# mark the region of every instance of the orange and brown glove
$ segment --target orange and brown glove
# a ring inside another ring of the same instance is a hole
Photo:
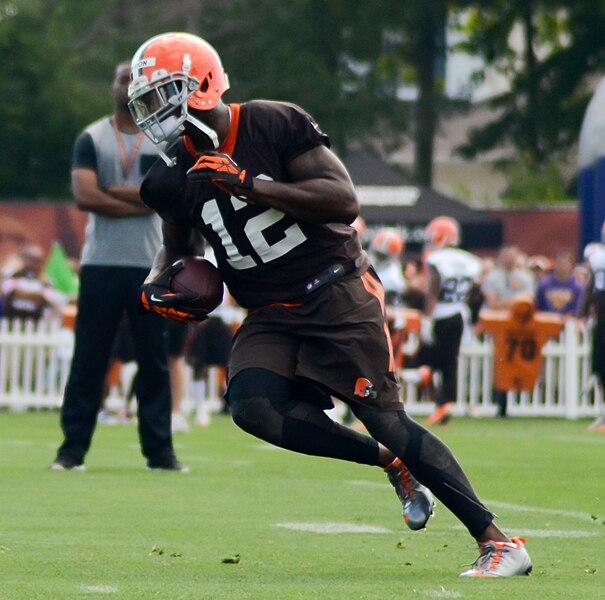
[[[165,318],[181,322],[201,322],[207,318],[207,311],[185,305],[198,299],[198,295],[185,293],[173,293],[170,288],[170,281],[173,275],[184,267],[183,260],[178,260],[165,269],[152,281],[142,285],[140,289],[140,306],[144,312],[154,312]]]
[[[192,181],[208,181],[213,183],[228,193],[235,194],[235,188],[242,191],[244,196],[246,191],[252,190],[253,186],[253,177],[244,169],[240,168],[234,160],[227,154],[209,151],[198,156],[195,164],[187,172],[188,178]]]

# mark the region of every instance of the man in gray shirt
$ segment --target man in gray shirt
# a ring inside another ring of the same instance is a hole
[[[501,248],[498,255],[496,268],[487,275],[482,286],[482,290],[485,297],[484,307],[491,309],[508,309],[518,294],[535,294],[535,281],[530,271],[519,266],[520,253],[518,247],[513,245],[506,245]]]
[[[505,245],[499,251],[496,268],[486,276],[481,289],[484,296],[484,302],[483,307],[494,310],[505,310],[509,309],[519,294],[529,294],[533,296],[535,292],[535,281],[531,271],[519,265],[520,259],[520,252],[518,247],[514,245]],[[498,416],[505,417],[507,412],[507,392],[493,388],[493,401],[497,406]]]
[[[144,205],[139,196],[140,182],[158,154],[158,148],[139,132],[129,112],[127,91],[130,74],[130,63],[117,64],[112,90],[114,105],[114,115],[101,118],[84,129],[75,142],[72,169],[72,189],[78,208],[89,212],[81,261],[80,289],[75,335],[75,349],[61,412],[61,423],[64,439],[51,466],[53,470],[83,470],[85,456],[90,446],[102,397],[111,350],[121,317],[126,312],[131,330],[138,369],[135,386],[138,409],[138,425],[142,452],[150,469],[184,471],[188,470],[175,457],[171,436],[171,396],[166,352],[165,321],[157,315],[141,315],[138,310],[139,288],[148,273],[161,240],[161,222],[158,216]]]

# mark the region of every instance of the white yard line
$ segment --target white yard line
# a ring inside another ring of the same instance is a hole
[[[337,522],[289,522],[287,523],[278,523],[274,525],[277,527],[297,531],[302,531],[323,534],[361,533],[366,534],[370,533],[379,534],[391,534],[395,531],[383,527],[360,524],[356,524]]]
[[[120,590],[117,587],[108,585],[80,585],[83,592],[94,594],[109,594],[116,593]]]
[[[419,594],[433,598],[462,598],[462,594],[456,591],[450,590],[446,590],[443,586],[438,590],[412,590],[413,593]]]

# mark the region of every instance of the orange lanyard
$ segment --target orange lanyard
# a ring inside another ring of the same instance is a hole
[[[139,132],[133,148],[129,156],[127,157],[125,145],[117,126],[115,119],[112,119],[112,123],[115,136],[119,151],[123,175],[125,180],[127,179],[135,163],[144,135],[142,132]]]

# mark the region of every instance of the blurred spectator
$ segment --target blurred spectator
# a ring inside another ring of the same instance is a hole
[[[536,310],[541,311],[555,312],[562,315],[574,316],[577,312],[582,291],[582,287],[573,276],[574,261],[571,252],[567,250],[561,250],[556,254],[553,271],[539,281],[536,299]]]
[[[530,294],[533,298],[535,287],[534,277],[530,271],[522,265],[522,256],[517,246],[513,245],[505,245],[499,251],[495,267],[490,273],[486,275],[481,289],[485,300],[482,308],[497,310],[508,310],[512,305],[515,298],[520,294]],[[504,391],[492,388],[493,400],[498,407],[498,415],[502,417],[507,416],[506,395]]]
[[[479,313],[485,301],[485,296],[482,289],[483,283],[488,275],[495,269],[495,263],[494,259],[490,257],[482,258],[481,265],[481,272],[478,278],[473,282],[467,301],[470,310],[471,318],[471,324],[474,325],[478,322]]]
[[[572,273],[574,277],[582,289],[584,291],[587,285],[590,279],[590,269],[585,263],[581,262],[575,264],[573,268]]]
[[[242,315],[233,298],[225,287],[222,304],[212,313],[206,321],[198,324],[191,324],[188,337],[184,347],[184,360],[193,369],[193,379],[191,387],[191,391],[194,401],[195,421],[198,426],[205,427],[209,425],[211,418],[211,410],[209,399],[216,394],[222,397],[226,383],[226,374],[234,332],[241,323]],[[217,263],[213,248],[207,246],[204,252],[204,258],[216,266]],[[209,377],[209,368],[217,368],[218,373],[217,380]],[[215,381],[219,389],[210,389]],[[228,410],[225,402],[224,409]]]
[[[385,303],[391,305],[402,305],[402,296],[407,286],[401,258],[405,249],[406,241],[402,232],[394,228],[386,227],[378,230],[373,238],[368,251],[369,256],[385,290]]]
[[[207,389],[208,377],[208,368],[218,366],[221,379],[221,387],[224,387],[225,374],[230,355],[233,332],[232,328],[219,316],[210,315],[207,320],[192,327],[192,335],[187,348],[186,359],[193,370],[192,392],[196,406],[196,413],[195,418],[197,425],[204,427],[210,424],[211,412],[208,400],[215,390]]]
[[[171,427],[172,433],[180,432],[185,433],[189,431],[189,426],[186,416],[183,412],[182,408],[182,404],[185,394],[186,373],[185,354],[185,347],[190,330],[190,326],[185,323],[169,320],[167,324],[168,344],[168,363],[170,375],[170,381],[172,400],[172,408]]]
[[[519,266],[520,253],[518,247],[514,245],[506,245],[501,248],[497,258],[496,268],[486,276],[482,288],[485,299],[484,307],[492,309],[506,309],[510,307],[514,297],[520,293],[534,293],[534,280],[532,274],[525,268]]]
[[[527,268],[531,271],[534,276],[536,282],[538,283],[547,276],[548,276],[552,268],[552,263],[546,256],[542,255],[535,255],[529,257],[527,261]]]
[[[44,316],[51,315],[58,315],[62,306],[65,302],[63,295],[52,289],[50,283],[42,274],[44,255],[40,246],[34,245],[28,245],[21,250],[12,263],[13,272],[1,283],[0,292],[2,299],[2,314],[5,318],[38,321]]]
[[[134,388],[137,375],[136,369],[130,381],[124,381],[123,373],[125,364],[135,361],[134,344],[128,321],[127,314],[124,312],[120,321],[112,347],[105,383],[102,408],[97,415],[98,422],[104,424],[130,423],[129,406],[130,402],[134,397]],[[125,401],[124,405],[119,407],[116,413],[109,405],[108,401],[112,396]]]

